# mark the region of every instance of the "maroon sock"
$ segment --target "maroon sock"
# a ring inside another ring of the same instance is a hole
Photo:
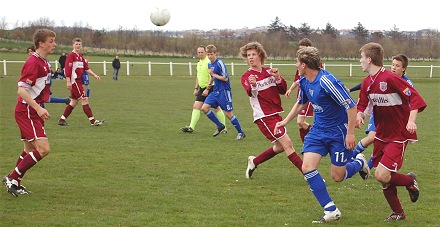
[[[267,149],[255,158],[253,161],[255,165],[256,166],[257,166],[262,163],[272,158],[278,154],[274,152],[273,147],[271,147]]]
[[[72,112],[74,108],[74,106],[73,108],[70,104],[68,105],[67,105],[64,111],[63,116],[67,119],[70,115]],[[65,121],[64,119],[60,119],[60,121]]]
[[[82,106],[83,108],[83,110],[86,115],[90,121],[92,125],[95,121],[95,119],[93,119],[93,116],[92,111],[89,105],[87,104]]]
[[[301,128],[299,129],[300,137],[303,143],[304,143],[304,138],[308,133],[311,127],[310,123],[307,129],[303,129]]]
[[[301,173],[303,173],[302,171],[302,167],[303,161],[299,155],[295,152],[293,153],[292,154],[288,156],[288,158],[298,169]]]
[[[393,172],[392,171],[391,176],[389,183],[390,185],[399,186],[411,186],[413,183],[414,179],[411,177],[405,174],[397,173],[398,172]]]
[[[13,179],[18,180],[23,177],[27,170],[28,170],[33,167],[36,163],[42,159],[42,158],[38,151],[36,150],[29,152],[14,170],[10,175],[9,173],[9,177]]]
[[[393,185],[389,185],[386,189],[383,189],[383,193],[389,205],[393,212],[398,213],[402,213],[403,211],[403,209],[399,200],[397,192],[397,188]]]
[[[21,155],[19,157],[16,162],[16,166],[20,165],[19,164],[24,158],[27,154],[25,151],[22,151]]]

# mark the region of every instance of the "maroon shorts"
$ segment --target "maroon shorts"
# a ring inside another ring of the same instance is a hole
[[[373,156],[373,166],[376,167],[379,163],[389,170],[393,172],[397,172],[402,166],[404,158],[404,155],[408,142],[392,142],[388,143],[375,139],[374,143]]]
[[[74,84],[73,82],[72,84],[72,88],[70,94],[70,98],[75,99],[79,99],[77,100],[83,99],[87,98],[86,97],[82,84],[81,80],[77,81],[76,79]]]
[[[262,118],[255,121],[260,130],[265,136],[268,139],[272,142],[274,142],[279,139],[283,137],[286,133],[286,129],[285,127],[279,128],[278,132],[275,134],[273,133],[277,122],[283,121],[281,116],[277,114],[278,115],[274,115]]]
[[[311,103],[309,102],[307,102],[306,106],[301,111],[298,115],[300,116],[313,117],[313,107]]]
[[[21,103],[17,103],[14,113],[15,119],[19,127],[21,135],[21,140],[32,141],[36,139],[47,139],[44,127],[44,120],[37,114],[36,110],[31,107],[27,104]]]

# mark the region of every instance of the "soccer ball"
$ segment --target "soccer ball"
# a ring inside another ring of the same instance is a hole
[[[163,26],[167,24],[169,22],[170,18],[170,13],[168,9],[161,9],[157,8],[157,11],[153,12],[150,14],[150,18],[151,22],[157,26]]]

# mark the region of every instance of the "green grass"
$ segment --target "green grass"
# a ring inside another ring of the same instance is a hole
[[[64,110],[65,104],[46,104],[52,119],[46,122],[46,130],[50,140],[51,154],[26,173],[22,183],[35,193],[14,198],[3,190],[0,194],[0,226],[20,225],[25,226],[292,226],[311,226],[311,221],[321,215],[322,209],[311,193],[308,185],[283,153],[258,167],[251,181],[244,178],[248,155],[257,155],[271,145],[252,122],[252,114],[248,98],[241,87],[238,76],[231,79],[233,89],[234,111],[247,135],[243,141],[235,141],[236,131],[228,121],[229,133],[213,138],[214,125],[202,114],[194,134],[184,134],[178,129],[189,123],[194,98],[193,93],[194,77],[181,76],[169,77],[121,76],[117,83],[108,76],[99,81],[92,80],[90,104],[96,119],[106,119],[106,123],[99,127],[91,127],[81,108],[76,108],[68,119],[69,127],[57,127],[57,120]],[[422,192],[418,203],[411,203],[407,191],[399,187],[399,195],[407,216],[407,220],[399,222],[399,226],[438,226],[440,197],[438,193],[440,156],[438,154],[440,79],[414,79],[414,83],[428,103],[428,108],[417,117],[419,142],[409,146],[402,172],[416,171]],[[329,159],[325,157],[320,166],[320,172],[326,180],[329,192],[342,212],[342,217],[338,224],[344,226],[379,226],[390,211],[378,183],[371,179],[363,181],[357,176],[341,183],[331,181]],[[14,120],[13,111],[16,101],[16,75],[0,79],[0,147],[1,153],[0,174],[10,173],[22,148],[18,128]],[[52,89],[54,97],[68,97],[65,81],[55,80]],[[296,150],[301,149],[298,130],[292,122],[288,128]],[[349,87],[358,83],[361,79],[342,77],[343,82]],[[283,98],[286,115],[295,100]],[[362,130],[357,130],[357,140],[365,135]],[[371,154],[372,149],[368,147],[367,154]],[[293,77],[288,77],[289,85]]]

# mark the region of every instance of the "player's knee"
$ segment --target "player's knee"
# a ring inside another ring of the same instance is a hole
[[[201,108],[201,110],[205,113],[207,113],[209,109],[209,105],[203,105]]]
[[[333,181],[338,182],[342,182],[344,180],[344,176],[342,174],[342,176],[339,174],[332,174],[332,177]]]
[[[306,173],[311,171],[315,169],[316,169],[316,168],[305,162],[303,162],[302,168],[301,168],[303,173]]]
[[[41,147],[38,151],[40,154],[42,158],[46,156],[50,153],[50,149],[49,147],[45,148],[47,147]]]
[[[196,101],[193,106],[193,109],[200,110],[203,104],[204,103],[198,102]]]
[[[388,183],[390,179],[389,180],[389,175],[378,173],[380,172],[375,171],[375,179],[379,182],[383,184],[387,184]]]
[[[291,154],[292,153],[296,151],[294,150],[292,140],[291,142],[290,138],[286,140],[282,145],[283,145],[283,149],[284,151],[288,151],[291,150]],[[288,155],[290,155],[289,153]]]
[[[346,170],[345,168],[337,167],[332,167],[331,174],[331,178],[332,176],[333,181],[338,182],[342,182],[344,180],[346,172]]]
[[[78,100],[72,99],[71,100],[70,104],[72,107],[76,107],[78,103]]]
[[[301,121],[302,122],[297,122],[298,127],[303,129],[307,129],[309,124],[307,122]]]
[[[224,112],[225,115],[230,121],[234,116],[235,115],[231,112]]]

